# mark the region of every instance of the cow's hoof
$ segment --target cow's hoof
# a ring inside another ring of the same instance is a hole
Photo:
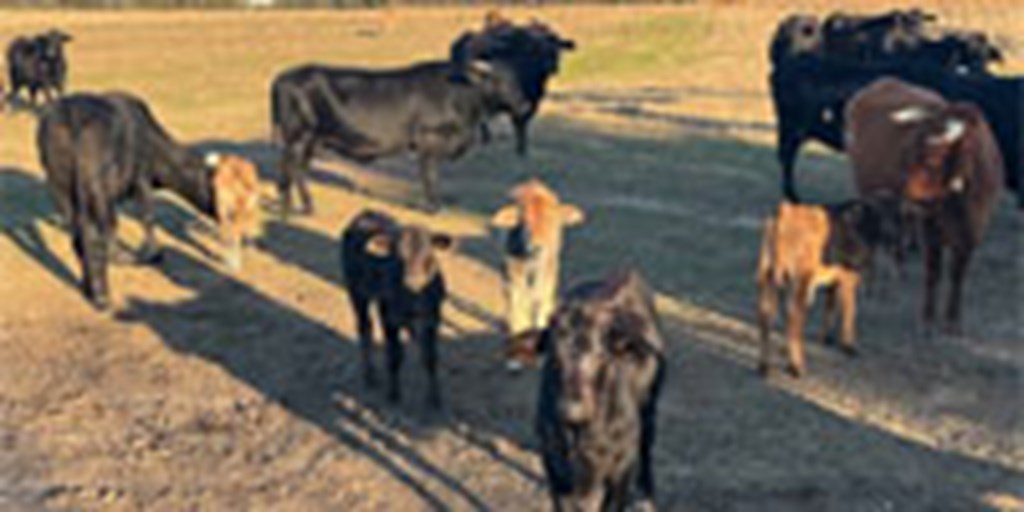
[[[771,374],[771,368],[769,364],[765,362],[758,363],[757,370],[758,374],[763,378],[769,378]]]
[[[139,263],[143,265],[158,265],[162,263],[164,258],[163,250],[155,249],[148,249],[141,252],[138,258]]]
[[[109,296],[105,295],[99,295],[101,296],[91,297],[90,302],[95,309],[100,312],[106,312],[110,310],[112,305],[112,302]]]
[[[825,346],[834,346],[836,343],[836,338],[833,332],[829,332],[821,337],[822,343]]]
[[[791,377],[800,379],[804,375],[805,371],[803,367],[792,363],[787,365],[787,372]]]
[[[842,351],[847,357],[854,358],[859,356],[859,351],[856,346],[844,344],[840,346]]]
[[[656,507],[651,499],[647,498],[634,505],[630,510],[634,512],[656,512],[657,508]]]

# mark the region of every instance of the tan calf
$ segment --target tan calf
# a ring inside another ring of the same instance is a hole
[[[243,158],[237,156],[211,153],[206,156],[206,165],[211,168],[215,200],[215,215],[221,240],[225,248],[224,260],[230,269],[235,270],[241,268],[241,247],[244,241],[258,237],[261,232],[261,218],[259,204],[262,191],[255,165]]]
[[[561,203],[556,193],[538,180],[534,179],[514,187],[509,195],[515,203],[503,207],[494,214],[491,220],[493,226],[509,230],[505,249],[507,312],[506,312],[510,357],[517,352],[517,338],[529,336],[543,329],[555,309],[559,275],[559,260],[565,228],[581,223],[584,219],[584,213],[575,206]],[[518,366],[516,360],[510,358],[509,365],[513,368]]]
[[[846,354],[854,355],[856,296],[861,279],[860,273],[870,260],[875,246],[881,244],[883,217],[891,213],[879,211],[879,203],[855,200],[838,205],[828,206],[781,203],[775,215],[765,220],[757,274],[757,283],[759,292],[758,309],[761,343],[760,373],[769,375],[771,358],[770,331],[775,317],[780,292],[789,292],[786,310],[786,335],[790,373],[800,377],[805,371],[803,335],[807,314],[813,302],[815,292],[822,287],[825,292],[825,309],[821,332],[822,342],[828,342],[835,323],[837,301],[841,322],[840,341]]]

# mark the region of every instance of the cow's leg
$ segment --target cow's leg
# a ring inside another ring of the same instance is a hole
[[[950,273],[950,289],[948,293],[945,316],[945,330],[951,334],[960,334],[962,330],[961,312],[963,287],[967,271],[973,251],[973,247],[966,245],[955,247],[953,251]]]
[[[419,332],[417,337],[419,342],[419,347],[424,368],[428,379],[427,396],[427,403],[433,408],[438,410],[441,406],[441,400],[437,373],[438,359],[438,324],[434,321],[430,321],[425,324],[421,324],[417,329]]]
[[[82,290],[87,299],[99,310],[106,310],[110,305],[110,300],[106,270],[107,246],[108,242],[105,236],[109,230],[105,228],[95,219],[87,218],[80,214],[73,222],[72,230],[73,246],[82,268]]]
[[[534,110],[529,113],[528,115],[513,117],[512,122],[515,134],[516,142],[516,148],[517,154],[524,157],[527,156],[528,150],[528,128],[529,124],[532,119]]]
[[[439,163],[437,156],[420,153],[419,162],[419,170],[424,190],[424,194],[428,205],[428,210],[435,212],[441,209],[441,203],[437,189],[437,175]]]
[[[401,400],[400,383],[400,371],[404,356],[404,348],[401,341],[401,325],[398,313],[392,305],[381,302],[380,307],[382,323],[385,337],[388,377],[388,399],[395,404]]]
[[[819,339],[823,345],[831,345],[835,343],[834,334],[836,301],[837,289],[840,285],[837,284],[826,287],[823,291],[823,316],[820,328]]]
[[[490,143],[492,139],[492,135],[487,121],[485,121],[480,124],[480,129],[479,131],[481,144],[486,145]]]
[[[777,314],[779,292],[768,280],[768,276],[763,276],[760,280],[759,286],[758,309],[758,316],[761,344],[758,371],[764,376],[769,376],[771,369],[771,345],[770,340],[771,328]]]
[[[780,126],[778,139],[777,156],[782,170],[781,181],[781,188],[784,197],[793,202],[799,202],[799,198],[795,184],[795,166],[800,147],[802,143],[802,138],[791,129],[784,126]]]
[[[313,141],[311,137],[304,137],[297,140],[286,141],[280,164],[280,170],[278,178],[278,189],[281,202],[282,214],[286,216],[292,213],[291,193],[294,184],[298,186],[304,210],[308,213],[312,213],[312,201],[305,183],[305,175],[312,155]]]
[[[793,376],[799,377],[805,373],[805,360],[803,348],[803,333],[805,325],[807,312],[812,303],[813,291],[809,278],[799,278],[789,298],[787,317],[787,340],[789,363],[788,369]]]
[[[855,345],[856,335],[856,331],[855,326],[857,310],[857,290],[859,283],[859,276],[848,276],[841,279],[837,286],[839,297],[839,304],[841,319],[841,334],[840,341],[843,352],[849,356],[857,356],[857,350]]]
[[[141,210],[141,218],[144,228],[144,239],[143,244],[139,252],[139,260],[145,264],[150,264],[157,263],[161,260],[162,254],[156,239],[155,228],[155,203],[152,187],[147,183],[142,183],[138,188],[138,200]]]
[[[376,385],[376,374],[373,359],[373,326],[370,311],[370,300],[360,293],[350,292],[350,298],[356,317],[361,357],[363,379],[365,386],[371,388]],[[350,282],[349,286],[353,286]]]
[[[657,400],[660,394],[664,376],[663,367],[659,367],[648,400],[641,410],[641,426],[638,479],[637,481],[641,496],[643,501],[653,504],[655,493],[655,480],[653,470],[653,461],[652,450],[656,440]]]
[[[934,218],[929,218],[924,228],[925,258],[925,281],[922,318],[924,325],[925,334],[929,335],[935,319],[936,297],[942,272],[942,254],[943,248],[940,230]]]
[[[604,503],[600,510],[615,511],[625,511],[627,508],[630,486],[633,479],[633,471],[629,471],[608,483]]]

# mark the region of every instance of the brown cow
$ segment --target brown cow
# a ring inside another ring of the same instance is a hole
[[[803,350],[803,332],[807,314],[817,289],[825,286],[825,315],[821,331],[822,342],[829,342],[834,327],[836,302],[838,298],[841,320],[841,345],[847,354],[854,355],[856,296],[862,272],[870,262],[874,251],[890,241],[886,239],[884,225],[896,215],[889,202],[857,199],[834,205],[810,205],[782,202],[774,215],[765,220],[756,280],[759,292],[758,311],[761,342],[761,356],[759,370],[766,377],[770,371],[770,329],[776,315],[779,293],[789,288],[786,322],[786,332],[790,372],[799,377],[806,371]]]
[[[507,314],[509,361],[510,370],[519,366],[517,353],[520,347],[519,339],[528,341],[531,336],[545,327],[556,305],[559,271],[559,257],[565,228],[583,222],[584,214],[578,207],[560,202],[555,192],[535,178],[513,188],[509,195],[515,202],[498,210],[491,219],[492,226],[509,230],[505,246]]]
[[[1004,163],[992,131],[978,107],[964,102],[949,103],[932,91],[889,78],[878,80],[855,95],[847,105],[847,148],[858,189],[862,195],[886,192],[899,194],[918,205],[925,255],[926,281],[922,314],[926,329],[934,323],[937,288],[941,276],[944,247],[952,252],[951,283],[945,314],[945,327],[952,332],[960,331],[963,283],[972,253],[982,239],[1003,183]]]

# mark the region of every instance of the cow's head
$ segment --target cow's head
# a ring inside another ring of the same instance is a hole
[[[532,105],[524,93],[515,70],[511,65],[500,61],[494,61],[474,58],[466,62],[463,66],[459,68],[454,77],[455,81],[463,81],[480,90],[490,110],[508,112],[515,116],[524,115],[532,109]]]
[[[586,215],[576,206],[562,203],[556,193],[537,179],[532,179],[513,188],[509,194],[515,203],[500,208],[491,218],[491,225],[496,228],[510,230],[506,251],[510,256],[522,258],[527,257],[536,252],[543,243],[558,243],[558,236],[563,228],[578,225],[584,221]]]
[[[962,73],[969,72],[977,72],[986,70],[989,64],[1002,62],[1004,58],[1001,50],[990,41],[986,34],[980,32],[963,31],[947,33],[939,42],[946,45],[957,71]]]
[[[891,119],[898,124],[912,124],[918,132],[906,158],[904,196],[909,200],[923,202],[940,200],[951,194],[963,193],[971,181],[973,169],[973,153],[974,135],[984,118],[980,110],[971,103],[955,103],[938,110],[931,110],[918,106],[907,107],[893,113]]]
[[[54,60],[63,57],[63,45],[73,40],[72,37],[68,34],[58,29],[52,29],[47,32],[39,36],[37,40],[44,58]]]
[[[900,197],[886,193],[878,193],[843,203],[832,210],[832,230],[829,243],[830,259],[854,269],[864,269],[877,249],[881,249],[890,254],[898,265],[902,259],[902,250],[904,215],[904,200]]]
[[[584,425],[593,420],[597,414],[599,402],[615,384],[614,380],[623,377],[619,371],[625,367],[649,361],[660,351],[661,343],[658,332],[649,319],[610,301],[594,300],[569,300],[561,306],[542,335],[544,347],[548,353],[548,362],[557,373],[560,386],[558,410],[562,420],[568,425]]]
[[[367,239],[366,252],[380,258],[391,258],[398,263],[401,273],[401,284],[408,294],[418,295],[439,276],[440,266],[436,255],[437,251],[449,251],[455,243],[451,236],[443,233],[434,233],[421,226],[411,225],[402,227],[397,230],[382,230],[374,234]]]
[[[214,193],[214,207],[221,238],[226,248],[225,262],[233,271],[241,267],[241,247],[244,241],[259,237],[262,228],[260,207],[259,203],[263,193],[255,165],[246,159],[237,156],[208,153],[205,158],[205,163],[212,174],[211,180]]]
[[[773,36],[770,48],[770,57],[773,64],[778,65],[788,58],[804,54],[816,54],[821,51],[822,43],[822,30],[821,23],[817,17],[803,14],[796,14],[788,17],[780,22]]]

